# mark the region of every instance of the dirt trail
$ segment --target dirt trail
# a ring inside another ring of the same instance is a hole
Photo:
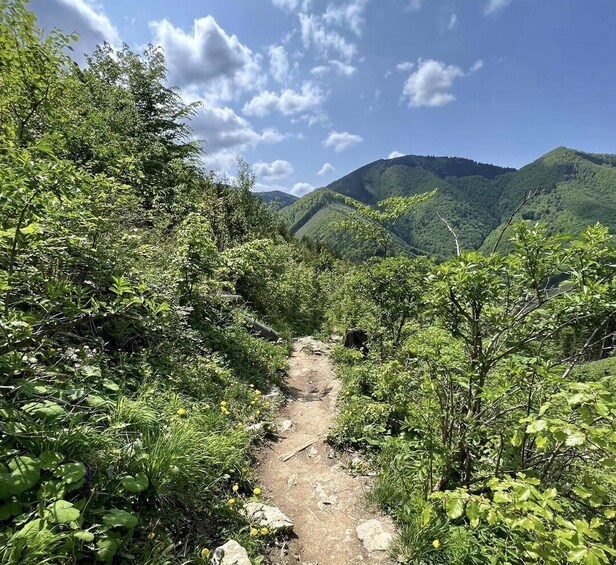
[[[373,562],[386,562],[386,555],[382,550],[368,555],[356,534],[356,525],[374,516],[365,508],[364,496],[367,484],[367,477],[354,477],[342,468],[342,461],[324,441],[333,422],[340,385],[328,356],[328,349],[326,345],[311,338],[300,338],[295,343],[293,353],[289,361],[288,384],[291,396],[279,415],[279,421],[290,420],[293,424],[292,429],[280,433],[279,441],[263,449],[260,455],[259,478],[264,487],[264,494],[294,522],[294,536],[281,547],[274,549],[270,556],[271,563],[278,565],[302,564],[323,565],[340,565]]]

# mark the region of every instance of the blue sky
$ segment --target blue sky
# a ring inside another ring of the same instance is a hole
[[[206,141],[205,167],[233,176],[235,155],[241,155],[254,167],[260,190],[279,189],[301,195],[370,162],[396,154],[461,156],[499,165],[520,167],[561,144],[590,152],[616,153],[616,1],[610,0],[132,0],[31,0],[42,26],[80,32],[79,50],[90,51],[98,41],[125,42],[135,49],[150,42],[163,46],[168,60],[170,82],[180,88],[187,101],[201,100],[203,106],[193,124],[197,136]]]

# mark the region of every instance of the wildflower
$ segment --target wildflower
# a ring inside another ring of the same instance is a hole
[[[210,555],[210,550],[207,548],[203,548],[201,551],[201,557],[205,559],[206,558]]]
[[[260,395],[262,394],[260,390],[255,390],[255,395],[259,396]]]
[[[261,527],[260,533],[264,536],[268,534],[269,534],[269,529],[267,527],[263,527],[262,529]]]
[[[258,410],[254,413],[258,416],[261,414],[260,410]]]
[[[235,498],[231,498],[227,501],[227,505],[229,506],[233,506],[234,505],[236,501]]]
[[[227,404],[228,403],[224,400],[223,399],[220,403],[221,406],[226,406]]]
[[[238,484],[234,484],[232,488],[233,492],[238,492],[239,488]]]
[[[249,384],[250,388],[254,388],[254,384],[250,384],[250,386]]]
[[[252,405],[253,405],[257,402],[254,400],[253,400],[249,403]]]
[[[258,535],[258,530],[255,528],[251,528],[250,532],[250,536],[254,537]]]
[[[181,417],[185,416],[186,414],[186,410],[183,408],[179,408],[177,411],[177,415]]]
[[[432,542],[433,547],[436,549],[438,549],[440,546],[441,545],[440,540],[436,539]]]
[[[149,540],[151,540],[155,538],[155,534],[154,532],[150,532],[147,537],[148,537]]]
[[[264,404],[265,406],[265,407],[269,408],[271,405],[271,404],[269,401]]]
[[[255,496],[259,496],[260,495],[262,491],[261,488],[257,487],[255,488],[254,488],[253,492]]]

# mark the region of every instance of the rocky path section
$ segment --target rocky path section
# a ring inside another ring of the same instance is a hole
[[[328,356],[328,347],[321,342],[308,337],[297,339],[289,364],[288,382],[290,397],[280,413],[279,441],[263,449],[260,455],[259,476],[267,498],[291,519],[294,525],[292,536],[279,547],[272,550],[269,559],[275,565],[305,564],[316,565],[341,565],[374,562],[388,563],[386,547],[391,538],[392,526],[388,519],[380,517],[376,523],[369,521],[375,518],[364,506],[364,497],[368,479],[364,477],[353,477],[344,469],[344,465],[325,442],[336,413],[336,403],[340,385]]]

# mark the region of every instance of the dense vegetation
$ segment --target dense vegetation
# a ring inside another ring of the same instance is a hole
[[[333,327],[359,326],[369,331],[368,355],[342,349],[336,354],[344,384],[344,404],[332,441],[367,451],[381,473],[370,497],[393,515],[400,527],[397,557],[406,563],[478,564],[483,563],[563,563],[608,564],[615,559],[616,508],[614,468],[616,464],[616,364],[609,356],[614,348],[616,252],[606,229],[598,225],[587,229],[581,238],[569,242],[539,226],[520,222],[512,227],[512,252],[505,255],[467,252],[439,264],[427,259],[387,258],[351,267],[331,279],[332,306],[327,317]]]
[[[391,196],[410,196],[438,189],[438,193],[426,202],[412,208],[394,225],[387,226],[401,242],[400,252],[407,254],[429,254],[445,258],[455,253],[455,245],[448,224],[458,235],[460,246],[467,250],[491,250],[502,227],[527,194],[537,193],[524,208],[523,218],[544,222],[551,232],[580,233],[589,225],[598,222],[616,230],[616,156],[588,154],[564,148],[558,148],[517,171],[457,158],[408,156],[373,162],[330,184],[326,190],[328,194],[341,194],[364,204],[372,205]],[[340,240],[336,225],[343,210],[332,212],[336,198],[314,200],[313,192],[285,209],[283,215],[292,233],[326,245],[335,246],[340,254],[349,259],[370,257],[376,251],[367,248],[357,239]],[[298,215],[302,217],[301,225],[296,224]]]
[[[268,532],[254,534],[236,511],[240,501],[253,496],[250,447],[263,433],[249,426],[272,419],[268,389],[281,378],[288,342],[273,344],[251,334],[248,318],[258,318],[276,328],[285,338],[314,331],[320,322],[318,274],[331,260],[288,239],[275,214],[249,192],[255,179],[242,163],[235,187],[225,185],[200,170],[200,144],[194,141],[188,123],[196,107],[184,104],[177,92],[167,86],[164,56],[153,46],[140,53],[101,46],[80,69],[65,54],[73,39],[55,31],[44,37],[21,1],[0,1],[0,470],[0,563],[85,562],[206,563],[209,550],[233,536],[258,555]],[[224,297],[228,294],[241,293],[249,306],[235,308]]]
[[[0,1],[0,563],[208,563],[210,549],[234,536],[259,563],[270,532],[251,529],[237,509],[260,492],[252,476],[251,454],[273,417],[270,385],[281,384],[289,342],[294,335],[340,332],[355,326],[368,332],[367,352],[337,348],[335,356],[344,385],[340,415],[330,441],[365,452],[379,474],[370,497],[396,519],[400,533],[395,550],[401,562],[416,564],[607,564],[616,560],[616,365],[613,354],[616,325],[616,252],[613,241],[616,158],[558,149],[517,172],[458,159],[403,157],[370,165],[277,211],[285,202],[269,205],[251,193],[255,177],[242,161],[233,187],[202,171],[201,148],[189,128],[195,109],[167,85],[164,55],[152,46],[139,53],[102,46],[78,68],[65,53],[73,40],[57,31],[44,36],[21,0]],[[290,238],[281,217],[297,237],[331,244],[333,253],[367,261],[349,263],[318,247]],[[251,332],[254,318],[272,326],[283,338],[273,343]],[[529,190],[542,190],[520,210],[521,222],[506,223]],[[453,232],[457,232],[461,249],[456,255]]]

